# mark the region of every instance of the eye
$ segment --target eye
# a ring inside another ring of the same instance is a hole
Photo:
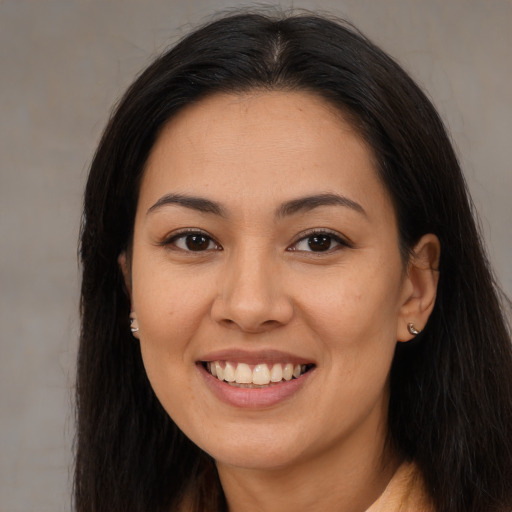
[[[181,250],[189,252],[202,252],[210,250],[221,250],[221,247],[208,235],[202,232],[191,231],[171,236],[170,238],[165,241],[164,245],[169,246],[173,246]]]
[[[349,243],[338,235],[334,233],[323,231],[318,231],[314,232],[310,232],[307,236],[304,236],[292,245],[289,249],[293,251],[312,252],[320,253],[325,252],[330,252],[344,246],[346,247],[350,247]]]

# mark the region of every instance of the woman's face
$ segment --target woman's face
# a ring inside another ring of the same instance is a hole
[[[256,92],[240,95],[215,95],[183,109],[162,131],[151,153],[141,185],[134,232],[130,287],[144,363],[152,386],[162,405],[185,434],[221,464],[247,468],[282,468],[338,453],[356,457],[363,450],[380,450],[386,433],[389,374],[403,308],[411,291],[400,258],[395,214],[387,192],[377,176],[370,149],[336,110],[311,93]]]

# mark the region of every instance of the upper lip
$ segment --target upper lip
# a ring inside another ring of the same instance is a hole
[[[234,348],[209,352],[199,357],[198,362],[226,361],[250,364],[258,364],[263,363],[270,364],[281,363],[304,364],[313,364],[312,359],[303,357],[298,355],[273,349],[252,351],[248,350]]]

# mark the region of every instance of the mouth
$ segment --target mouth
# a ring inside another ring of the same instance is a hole
[[[257,389],[275,386],[287,382],[298,379],[306,373],[314,368],[315,364],[295,364],[291,362],[269,364],[264,362],[256,364],[249,364],[242,362],[238,362],[219,360],[213,361],[201,361],[200,363],[205,370],[219,381],[224,382],[233,387],[253,389]]]

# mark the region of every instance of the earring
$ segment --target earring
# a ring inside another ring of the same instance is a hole
[[[410,334],[411,334],[415,336],[419,334],[420,334],[421,330],[417,330],[414,325],[413,323],[408,323],[407,328]]]
[[[137,322],[136,317],[134,312],[131,312],[130,315],[130,328],[131,332],[135,337],[135,332],[136,334],[139,330],[139,328]]]

